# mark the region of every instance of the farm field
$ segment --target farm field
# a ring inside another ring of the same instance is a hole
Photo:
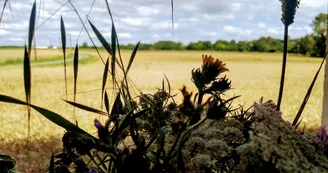
[[[179,89],[185,84],[188,90],[196,91],[190,79],[192,69],[200,67],[202,54],[211,55],[224,61],[230,72],[225,73],[232,81],[233,90],[229,91],[226,97],[241,95],[234,103],[249,106],[263,96],[265,101],[271,99],[276,102],[278,95],[279,83],[281,71],[281,53],[254,53],[195,51],[139,51],[129,73],[129,77],[137,87],[132,90],[135,95],[139,94],[137,88],[144,93],[153,92],[162,85],[163,73],[167,76],[171,84],[173,93],[179,93]],[[27,142],[27,122],[26,107],[0,102],[0,125],[2,129],[0,133],[0,153],[12,155],[18,163],[18,170],[24,172],[36,172],[46,167],[37,165],[31,167],[31,163],[42,163],[47,164],[52,152],[58,152],[60,148],[60,140],[65,130],[56,126],[36,112],[32,110],[31,121],[31,142]],[[76,116],[73,115],[73,107],[64,103],[65,94],[64,71],[61,65],[55,66],[32,67],[32,78],[31,103],[49,109],[74,122],[76,118],[80,127],[96,135],[96,130],[93,126],[93,120],[100,116],[76,109]],[[296,114],[299,107],[316,71],[320,65],[321,59],[309,58],[289,54],[288,60],[284,94],[281,109],[285,120],[291,121]],[[102,76],[104,66],[100,60],[87,64],[80,65],[77,82],[77,102],[100,109]],[[0,78],[2,82],[0,93],[20,99],[25,101],[25,96],[23,76],[23,69],[19,67],[5,68],[0,68]],[[316,128],[320,123],[322,104],[323,82],[323,70],[316,83],[311,96],[303,113],[303,120],[301,126],[305,124],[307,128]],[[68,77],[68,99],[73,101],[73,68],[70,64],[67,69]],[[23,55],[22,51],[14,55],[0,49],[0,63]],[[60,50],[43,50],[43,54],[39,53],[40,57],[61,56]],[[85,50],[81,49],[79,53],[97,56],[95,50]],[[123,50],[122,55],[126,64],[129,59],[131,52]],[[112,94],[111,80],[107,84],[107,92]],[[105,61],[108,55],[102,50],[101,55]],[[182,95],[177,95],[176,101],[180,101]],[[113,95],[110,95],[110,102],[113,103]],[[38,141],[36,145],[33,141]]]

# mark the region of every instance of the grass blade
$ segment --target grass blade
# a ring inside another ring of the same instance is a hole
[[[2,20],[2,19],[4,12],[5,9],[7,4],[9,1],[10,0],[5,0],[1,14],[0,19],[0,25]]]
[[[117,95],[112,107],[111,114],[109,115],[114,116],[116,114],[121,114],[125,113],[123,111],[123,106],[120,96],[121,96],[120,91]]]
[[[115,90],[115,69],[116,53],[116,37],[117,39],[115,32],[116,34],[114,24],[112,24],[112,33],[111,37],[112,45],[112,52],[111,56],[112,55],[111,65],[112,79],[114,88]]]
[[[90,20],[88,20],[90,25],[92,29],[96,35],[98,39],[104,47],[108,53],[112,56],[112,51],[110,46],[106,40],[96,27],[92,24]]]
[[[74,65],[73,69],[74,67],[74,102],[76,102],[76,92],[77,84],[76,86],[77,81],[78,69],[78,55],[79,57],[78,53],[79,47],[78,49],[78,44],[77,44],[75,49],[74,56],[73,65]],[[75,116],[75,108],[74,110],[74,118]]]
[[[107,93],[105,90],[105,94],[103,95],[105,95],[104,102],[106,110],[108,113],[109,115],[109,109],[110,111],[109,106],[109,102]]]
[[[51,121],[57,125],[66,129],[69,130],[80,133],[82,133],[86,134],[86,132],[81,129],[74,124],[64,118],[58,114],[46,109],[30,104],[31,107],[41,114],[46,118]],[[10,103],[18,104],[23,105],[27,105],[27,103],[25,102],[9,96],[1,95],[0,93],[0,101]]]
[[[110,154],[110,153],[117,154],[117,150],[113,147],[103,143],[103,142],[96,138],[92,136],[76,125],[65,119],[65,118],[58,114],[49,110],[36,106],[31,104],[30,106],[46,118],[55,124],[69,131],[80,133],[91,139],[95,142],[96,148],[100,151],[106,152]],[[1,95],[0,93],[0,101],[3,102],[17,104],[23,105],[27,105],[27,103],[18,99],[9,96]]]
[[[102,88],[101,103],[101,110],[102,108],[103,98],[106,84],[107,80],[109,65],[109,58],[107,58],[107,59],[104,70],[102,82]],[[107,108],[106,109],[108,112]]]
[[[32,45],[32,41],[35,33],[35,29],[36,15],[36,1],[34,1],[34,2],[31,13],[29,23],[28,41],[28,54],[30,58],[31,49]]]
[[[26,98],[27,106],[28,124],[28,136],[30,136],[30,121],[31,111],[30,107],[31,99],[31,70],[30,61],[26,46],[25,45],[24,56],[24,85]]]
[[[133,51],[129,60],[129,61],[126,71],[125,76],[127,76],[127,74],[134,60],[137,53],[138,48],[140,43],[140,40],[135,47]]]
[[[316,73],[314,77],[304,98],[299,110],[298,111],[297,115],[296,115],[292,124],[294,126],[298,124],[299,118],[300,118],[303,111],[307,103],[310,96],[315,83],[318,76],[325,61],[327,57],[327,54],[328,52],[326,52],[325,56],[322,61],[319,68]]]
[[[67,101],[67,79],[66,64],[66,33],[64,21],[62,15],[61,17],[61,21],[60,26],[61,30],[61,34],[62,48],[64,60],[64,73],[65,87],[65,91],[66,99]]]
[[[103,115],[108,115],[108,113],[102,111],[88,106],[84,105],[74,102],[66,100],[63,100],[66,102],[72,105],[73,106],[81,109],[84,110],[98,114]]]
[[[49,169],[49,173],[54,173],[54,166],[55,168],[54,163],[54,155],[53,152],[50,160]]]

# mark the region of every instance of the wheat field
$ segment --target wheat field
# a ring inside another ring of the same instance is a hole
[[[277,101],[281,68],[281,53],[250,53],[203,51],[139,51],[129,73],[130,78],[133,83],[132,93],[139,94],[139,90],[145,93],[154,92],[161,87],[164,74],[169,78],[173,94],[179,93],[179,89],[185,84],[190,91],[196,91],[190,79],[192,69],[200,67],[202,54],[207,54],[223,60],[230,71],[225,73],[232,81],[233,90],[227,93],[226,97],[241,95],[234,103],[249,106],[263,96],[265,100]],[[1,129],[0,136],[0,153],[12,155],[18,161],[18,170],[24,172],[40,172],[45,169],[52,152],[58,152],[60,148],[60,139],[65,129],[58,127],[36,112],[32,110],[31,121],[31,136],[27,142],[27,120],[26,107],[0,102],[0,125]],[[73,108],[62,100],[66,98],[65,94],[64,71],[62,65],[51,66],[32,67],[32,76],[31,103],[49,109],[60,114],[74,123],[76,119],[80,127],[95,135],[96,130],[93,126],[93,120],[100,116],[77,109],[73,116]],[[288,59],[284,94],[281,109],[285,120],[292,121],[315,74],[322,59],[309,58],[289,54]],[[80,65],[77,82],[77,102],[100,109],[101,101],[101,88],[104,65],[100,59],[91,63]],[[0,93],[20,99],[25,101],[25,95],[23,77],[23,69],[18,67],[6,68],[0,68],[0,78],[2,82],[0,86]],[[307,105],[303,113],[303,120],[301,126],[305,125],[308,128],[316,128],[320,124],[323,92],[323,70],[319,76]],[[68,79],[68,100],[73,100],[73,68],[70,64],[67,69]],[[124,62],[128,62],[131,52],[123,50],[122,55]],[[82,49],[79,53],[98,56],[95,51]],[[46,56],[56,56],[60,54],[59,50],[50,50]],[[110,78],[107,82],[107,92],[113,93]],[[13,58],[18,56],[3,57],[4,53],[0,49],[1,60]],[[101,51],[101,55],[104,61],[108,56],[106,52]],[[179,102],[182,96],[178,95],[175,99]],[[113,94],[109,102],[113,102]]]

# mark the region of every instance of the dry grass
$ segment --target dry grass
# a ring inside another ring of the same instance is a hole
[[[154,92],[161,84],[164,73],[170,81],[174,93],[178,93],[180,88],[185,85],[191,90],[195,90],[191,80],[191,69],[201,66],[201,54],[210,54],[225,61],[230,71],[227,75],[232,81],[233,90],[227,94],[227,98],[234,95],[243,95],[234,103],[250,105],[262,96],[266,99],[277,100],[281,67],[281,54],[255,53],[235,53],[200,51],[186,52],[165,51],[139,51],[130,72],[130,78],[142,92]],[[18,143],[22,140],[26,140],[27,130],[26,107],[9,104],[0,103],[0,125],[2,129],[0,135],[0,153],[11,154],[20,163],[18,169],[23,172],[31,172],[32,166],[35,173],[45,167],[52,150],[60,147],[58,140],[52,140],[49,145],[45,143],[37,153]],[[65,97],[63,67],[36,67],[32,69],[32,103],[52,110],[73,121],[73,108],[62,101]],[[318,67],[321,59],[311,59],[290,55],[287,66],[286,87],[281,108],[285,119],[291,121],[296,113]],[[95,63],[79,66],[77,102],[85,104],[100,109],[101,87],[103,69],[104,65],[99,61]],[[19,68],[0,69],[0,78],[2,82],[0,93],[15,97],[24,100],[23,70]],[[303,114],[303,122],[309,127],[316,127],[320,124],[321,116],[323,85],[323,73],[321,73]],[[32,110],[31,130],[32,140],[53,137],[61,138],[65,129],[56,126]],[[76,117],[80,127],[93,134],[96,132],[92,120],[100,116],[76,109]],[[68,66],[69,92],[73,93],[73,67]],[[39,156],[40,162],[31,160],[26,157],[20,157],[15,153],[19,150],[24,155],[34,154]],[[124,61],[128,61],[131,51],[123,51]],[[94,55],[95,51],[85,50],[80,51]],[[109,80],[107,92],[111,93],[110,81]],[[106,53],[102,52],[103,57],[107,57]],[[72,94],[67,98],[72,100]],[[177,101],[182,97],[178,96]]]

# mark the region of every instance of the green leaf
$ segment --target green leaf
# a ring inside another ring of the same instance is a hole
[[[96,35],[98,39],[104,47],[108,53],[112,56],[112,51],[110,46],[106,40],[96,27],[92,24],[90,20],[88,20],[90,25],[91,25],[92,30],[93,30]]]
[[[107,58],[107,59],[104,70],[103,74],[102,85],[102,90],[101,103],[103,102],[103,98],[106,84],[107,80],[109,65],[109,58]],[[106,109],[108,112],[107,108]]]
[[[36,1],[34,1],[34,2],[31,13],[29,23],[28,41],[28,54],[30,57],[32,42],[35,32],[35,28],[36,16]]]
[[[159,138],[159,142],[160,142],[159,148],[156,154],[156,162],[159,163],[161,154],[162,153],[164,152],[164,146],[165,138],[166,134],[168,131],[167,127],[163,127],[160,134]]]
[[[66,65],[66,34],[64,21],[61,15],[61,21],[60,25],[61,31],[61,35],[62,47],[64,62],[64,72],[65,86],[65,90],[66,100],[67,98],[68,93],[67,89],[68,91],[67,86],[67,80]]]
[[[75,49],[74,56],[74,63],[73,61],[74,67],[74,103],[76,100],[76,92],[77,84],[76,86],[77,81],[78,71],[78,62],[79,58],[78,60],[79,55],[78,51],[79,49],[77,44]]]
[[[63,100],[66,102],[72,105],[73,106],[81,109],[84,110],[98,114],[104,115],[108,115],[108,113],[102,111],[88,106],[84,105],[74,102],[66,100]]]
[[[124,116],[121,122],[118,127],[118,132],[120,132],[130,125],[131,124],[132,116],[134,110],[131,110],[129,113]]]
[[[78,127],[74,124],[64,118],[58,114],[46,109],[36,106],[31,104],[30,106],[45,117],[46,118],[59,126],[71,131],[80,133],[87,134],[86,132]],[[10,103],[25,105],[27,105],[27,103],[23,101],[19,100],[15,98],[3,95],[0,94],[0,101]]]
[[[112,110],[110,115],[113,116],[116,114],[121,114],[125,113],[123,111],[123,104],[120,97],[121,96],[120,91],[117,95],[112,107]]]
[[[303,111],[309,99],[313,88],[318,76],[325,61],[327,57],[328,52],[326,52],[326,53],[320,65],[320,66],[315,75],[312,82],[311,83],[307,92],[303,100],[299,110],[298,111],[297,115],[296,115],[292,124],[294,126],[298,124],[299,118],[300,118]]]
[[[112,74],[111,74],[112,76],[113,86],[116,86],[114,85],[115,83],[115,69],[116,53],[116,37],[117,39],[115,32],[116,34],[114,24],[112,24],[112,33],[111,37],[112,45],[112,52],[111,56],[112,54],[111,66],[111,70]]]
[[[133,118],[136,118],[134,119],[141,117],[142,116],[152,108],[146,108],[148,109],[144,109],[134,114],[133,113]]]
[[[109,109],[110,111],[109,106],[109,102],[107,93],[105,90],[105,95],[104,102],[107,113],[108,111],[107,115],[109,115]]]
[[[98,151],[101,151],[106,152],[109,154],[113,154],[115,155],[111,155],[116,157],[117,151],[117,149],[113,146],[105,144],[103,142],[87,133],[76,125],[67,120],[63,117],[56,113],[46,109],[36,106],[31,104],[30,106],[46,118],[55,124],[67,130],[85,135],[86,138],[90,138],[91,139],[95,142],[95,146]],[[3,102],[17,104],[23,105],[27,105],[27,103],[25,102],[9,96],[1,95],[0,93],[0,101]]]
[[[30,108],[31,98],[31,70],[30,61],[26,46],[25,45],[24,54],[24,84],[26,99],[27,105],[28,123],[28,137],[30,134],[30,120],[31,112]]]
[[[54,154],[53,152],[50,160],[49,169],[49,173],[54,173],[54,166],[55,168],[54,163]]]
[[[131,118],[130,130],[131,136],[135,145],[138,147],[139,147],[139,139],[138,132],[137,123],[135,119],[133,118]]]
[[[129,60],[129,61],[126,71],[125,76],[127,76],[127,74],[134,60],[137,53],[138,48],[140,43],[140,40],[135,47],[133,51]]]

